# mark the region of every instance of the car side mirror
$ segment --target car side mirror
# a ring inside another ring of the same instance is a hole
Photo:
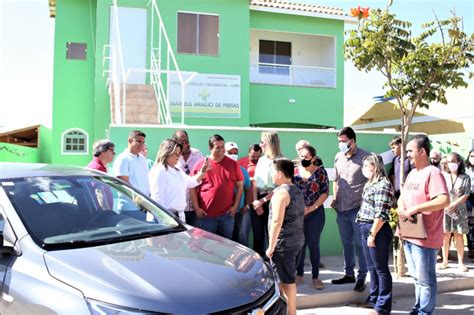
[[[0,232],[0,254],[5,255],[16,255],[16,251],[15,250],[13,244],[9,244],[9,242],[5,241],[4,240],[3,234]]]

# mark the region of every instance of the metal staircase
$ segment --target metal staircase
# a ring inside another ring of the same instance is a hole
[[[151,0],[148,8],[151,12],[151,35],[150,39],[151,45],[149,69],[124,69],[122,42],[120,36],[120,30],[117,0],[113,0],[112,9],[116,13],[112,15],[115,31],[111,32],[115,45],[108,44],[103,46],[103,75],[108,77],[106,82],[110,98],[111,114],[111,123],[116,124],[150,124],[173,125],[177,124],[184,125],[184,105],[186,85],[192,80],[197,73],[187,71],[185,79],[179,67],[171,45],[158,7],[155,0]],[[169,99],[166,87],[169,74],[177,77],[180,83],[182,108],[179,122],[174,123],[171,117]],[[147,73],[149,84],[130,84],[129,79],[133,74],[138,72]]]

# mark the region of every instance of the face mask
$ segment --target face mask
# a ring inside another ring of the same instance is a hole
[[[435,161],[431,161],[431,164],[434,166],[438,167],[440,163],[441,162]]]
[[[311,160],[303,159],[301,161],[301,165],[306,168],[307,167],[308,167],[312,164]]]
[[[364,168],[362,170],[363,175],[368,179],[371,179],[373,177],[374,173],[373,171],[369,171],[368,169]]]
[[[451,172],[456,172],[458,169],[459,165],[456,163],[448,163],[448,167]]]
[[[469,160],[470,165],[473,166],[474,166],[474,158],[472,157],[470,157]]]
[[[226,154],[227,156],[235,161],[239,160],[238,159],[238,154]]]
[[[349,142],[339,142],[339,150],[344,153],[346,153],[350,150],[351,146],[350,147]]]

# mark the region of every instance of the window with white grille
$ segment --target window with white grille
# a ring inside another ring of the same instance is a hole
[[[88,154],[88,133],[81,129],[69,129],[64,132],[62,136],[62,154]]]

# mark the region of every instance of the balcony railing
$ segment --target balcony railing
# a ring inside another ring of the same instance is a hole
[[[250,64],[250,83],[269,84],[279,85],[302,86],[336,88],[336,70],[332,68],[302,66],[266,63]]]

